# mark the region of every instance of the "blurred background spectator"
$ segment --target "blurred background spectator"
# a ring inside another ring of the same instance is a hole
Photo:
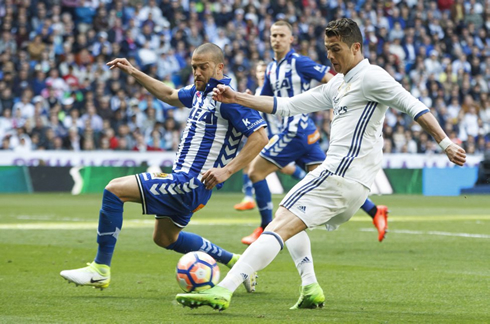
[[[342,17],[352,18],[358,23],[365,38],[364,53],[370,61],[383,67],[411,93],[429,106],[452,140],[462,145],[470,153],[482,153],[490,147],[490,4],[488,0],[388,1],[369,0],[351,1],[301,0],[186,1],[166,0],[116,0],[110,1],[88,0],[4,0],[0,12],[0,129],[1,149],[18,151],[41,150],[115,150],[156,151],[175,150],[189,112],[187,108],[170,106],[154,98],[132,78],[117,70],[109,71],[105,63],[115,57],[126,57],[141,70],[177,89],[193,82],[190,60],[193,50],[203,42],[215,42],[225,53],[227,74],[234,79],[232,85],[240,91],[256,89],[255,65],[260,59],[269,62],[273,56],[269,40],[271,23],[280,19],[289,20],[295,31],[295,50],[325,65],[329,65],[323,43],[324,27],[328,21]],[[390,109],[387,114],[384,127],[385,153],[440,153],[438,146],[410,118]],[[313,116],[321,133],[321,146],[327,151],[329,143],[330,118],[327,112],[318,112]]]

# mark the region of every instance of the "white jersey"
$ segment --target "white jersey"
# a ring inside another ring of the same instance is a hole
[[[387,108],[391,107],[406,113],[416,119],[425,112],[429,112],[428,108],[408,92],[385,71],[381,67],[370,64],[366,58],[344,75],[339,73],[327,83],[304,93],[291,98],[277,98],[276,114],[284,116],[315,112],[321,110],[334,109],[334,116],[331,127],[330,147],[327,152],[327,157],[320,167],[329,171],[334,174],[360,183],[366,187],[370,188],[381,166],[383,142],[382,129],[384,118]]]

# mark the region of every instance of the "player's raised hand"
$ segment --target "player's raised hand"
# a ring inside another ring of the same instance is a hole
[[[223,85],[219,84],[218,86],[213,89],[213,99],[220,102],[225,103],[235,103],[236,101],[235,96],[236,98],[236,92],[231,89],[230,87]]]
[[[457,165],[462,166],[463,166],[466,161],[466,154],[465,150],[456,144],[451,144],[446,148],[445,152],[448,157],[450,161]]]
[[[113,60],[105,64],[110,67],[110,71],[111,70],[115,68],[118,68],[124,72],[131,75],[134,69],[134,68],[130,62],[125,58],[117,58]]]

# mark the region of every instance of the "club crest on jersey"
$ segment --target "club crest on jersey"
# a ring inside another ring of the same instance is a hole
[[[171,175],[166,173],[152,173],[152,179],[159,178],[171,178]]]

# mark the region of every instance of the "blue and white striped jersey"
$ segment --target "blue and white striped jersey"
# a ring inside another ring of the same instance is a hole
[[[266,68],[264,85],[262,89],[261,95],[283,97],[292,97],[310,89],[312,80],[321,81],[330,68],[317,63],[312,60],[308,57],[297,54],[294,50],[290,50],[280,62],[272,61]],[[282,131],[294,134],[299,132],[310,133],[315,131],[316,127],[307,114],[301,114],[296,116],[284,117],[282,121]]]
[[[263,118],[267,125],[267,131],[268,137],[269,139],[280,132],[282,128],[281,127],[281,123],[279,117],[275,115],[261,112],[259,112],[262,118]],[[255,92],[255,95],[258,96],[261,94],[262,88],[263,87],[258,87]]]
[[[183,172],[197,176],[213,167],[223,167],[236,156],[242,135],[247,137],[255,131],[266,125],[257,111],[235,104],[226,104],[218,102],[212,99],[212,89],[221,83],[229,86],[231,79],[226,77],[221,80],[210,79],[205,91],[197,91],[193,84],[179,90],[179,99],[184,106],[192,109],[187,121],[173,166],[173,172]]]

